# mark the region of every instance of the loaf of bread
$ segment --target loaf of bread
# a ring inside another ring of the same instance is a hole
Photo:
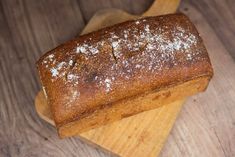
[[[154,17],[150,17],[126,22],[102,29],[79,37],[63,44],[45,54],[38,60],[37,65],[43,89],[52,113],[60,137],[66,137],[78,134],[87,130],[125,118],[144,111],[150,110],[173,101],[192,95],[205,90],[213,74],[212,67],[206,49],[200,36],[195,27],[185,15],[180,13]]]

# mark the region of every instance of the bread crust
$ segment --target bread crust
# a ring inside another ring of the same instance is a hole
[[[213,74],[212,68],[208,54],[201,38],[195,27],[184,14],[178,14],[172,14],[129,21],[96,31],[79,37],[63,44],[45,54],[38,60],[37,65],[41,82],[47,96],[47,100],[50,106],[56,126],[59,130],[59,134],[63,136],[60,130],[73,123],[84,127],[80,127],[80,131],[74,131],[77,133],[92,128],[78,123],[83,119],[101,111],[108,106],[132,98],[136,98],[143,94],[179,85],[202,77],[208,80],[203,87],[190,94],[194,94],[205,89],[209,81]],[[109,120],[104,120],[94,127],[109,123]],[[126,117],[118,115],[113,121]],[[149,109],[146,108],[134,113],[135,114]],[[112,109],[104,111],[109,113]],[[129,116],[132,115],[131,109]]]

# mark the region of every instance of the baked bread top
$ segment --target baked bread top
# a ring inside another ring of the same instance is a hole
[[[208,54],[201,38],[195,27],[185,15],[179,13],[155,17],[151,17],[125,22],[84,35],[63,44],[45,54],[38,60],[37,65],[42,85],[49,104],[57,127],[61,126],[84,117],[111,103],[149,91],[156,90],[207,75],[211,77],[213,73]]]

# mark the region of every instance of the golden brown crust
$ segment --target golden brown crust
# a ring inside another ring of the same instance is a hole
[[[204,45],[196,29],[187,17],[182,14],[172,14],[155,17],[150,17],[133,21],[129,21],[85,35],[61,45],[42,56],[37,63],[38,68],[42,84],[45,89],[55,122],[58,128],[71,122],[79,120],[103,106],[146,92],[158,89],[190,80],[203,76],[211,77],[213,73],[210,61]]]
[[[155,91],[148,91],[150,92],[139,94],[141,95],[131,97],[103,106],[95,112],[88,114],[84,117],[79,120],[68,123],[58,128],[59,137],[63,138],[76,135],[94,128],[96,128],[102,125],[111,123],[118,120],[137,114],[141,112],[150,110],[159,107],[163,105],[169,104],[177,100],[185,99],[185,97],[192,95],[205,90],[207,86],[210,79],[206,76],[195,78],[195,79],[183,82],[179,82],[179,84],[175,85],[170,85],[159,90]]]

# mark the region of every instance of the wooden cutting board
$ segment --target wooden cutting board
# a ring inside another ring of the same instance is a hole
[[[82,139],[96,147],[102,148],[109,151],[118,156],[129,157],[154,157],[158,155],[163,146],[179,112],[183,104],[184,100],[180,100],[154,110],[144,112],[101,127],[83,133],[78,135]],[[170,13],[174,13],[179,5],[180,0],[156,0],[152,5],[149,10],[145,12],[142,16],[134,16],[127,13],[123,11],[115,9],[109,9],[100,11],[95,14],[81,33],[84,34],[108,26],[121,22],[132,19],[139,18],[143,16],[153,16],[165,14]],[[50,111],[42,91],[40,91],[35,100],[36,109],[40,117],[51,124],[54,125]]]

